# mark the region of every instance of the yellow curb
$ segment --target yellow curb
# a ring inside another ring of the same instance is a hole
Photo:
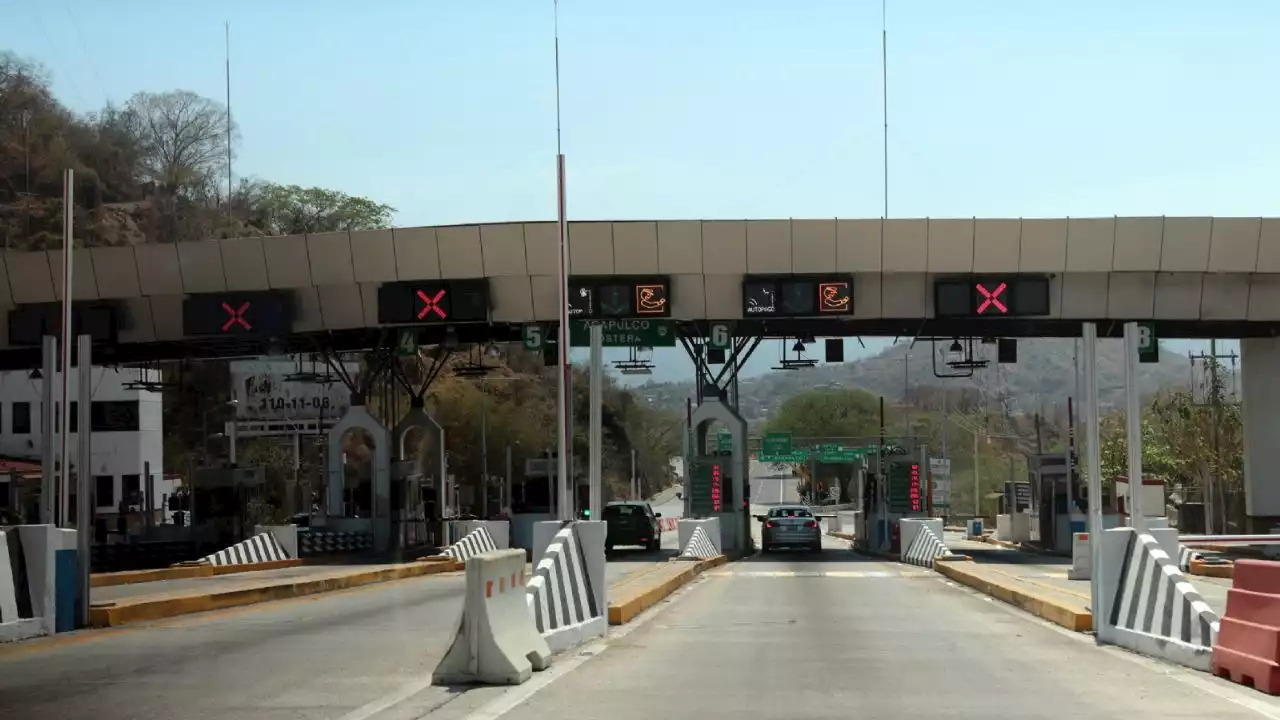
[[[1226,564],[1207,564],[1200,560],[1191,560],[1189,567],[1189,574],[1213,578],[1228,579],[1233,579],[1234,575],[1234,562],[1230,561]]]
[[[108,573],[99,573],[91,575],[91,587],[104,587],[179,579],[203,578],[230,574],[297,567],[304,564],[300,558],[249,564],[224,566],[202,565],[194,565],[174,566],[166,568]]]
[[[693,563],[686,568],[656,585],[636,590],[631,596],[619,601],[611,601],[608,610],[609,625],[621,625],[630,621],[645,610],[655,605],[707,570],[725,564],[729,559],[722,555]],[[611,594],[625,594],[628,589],[620,585],[610,588]],[[633,579],[639,580],[649,573],[645,573]],[[660,565],[660,567],[670,567],[670,565]]]
[[[1090,611],[1066,605],[1059,601],[1024,590],[998,583],[992,580],[964,570],[962,564],[944,563],[935,563],[935,569],[944,576],[992,597],[1003,601],[1039,617],[1076,632],[1087,632],[1092,630],[1092,615]]]
[[[309,580],[300,580],[226,591],[150,599],[142,598],[93,606],[90,610],[91,626],[99,628],[110,627],[183,615],[353,588],[365,585],[442,573],[452,569],[451,564],[418,562],[396,567]]]

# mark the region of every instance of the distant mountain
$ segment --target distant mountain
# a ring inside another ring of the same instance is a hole
[[[790,396],[817,388],[862,388],[896,404],[904,400],[904,385],[914,405],[932,391],[966,389],[993,407],[1003,405],[1009,413],[1028,413],[1065,405],[1067,397],[1076,393],[1074,341],[1059,339],[1019,340],[1017,363],[1010,364],[995,363],[995,346],[975,345],[974,356],[991,360],[987,367],[974,370],[971,377],[937,377],[954,372],[945,363],[948,342],[894,345],[873,356],[839,364],[822,364],[809,369],[786,371],[777,370],[739,381],[740,411],[751,422],[765,421]],[[1191,387],[1192,371],[1188,356],[1164,348],[1159,363],[1139,365],[1139,388],[1144,397],[1164,389],[1183,389]],[[1123,341],[1098,340],[1099,388],[1103,409],[1123,404],[1124,372],[1122,361]],[[650,383],[631,388],[655,406],[682,411],[686,400],[695,394],[692,382]],[[931,356],[937,354],[936,368]]]

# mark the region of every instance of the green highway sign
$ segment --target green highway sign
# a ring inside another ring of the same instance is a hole
[[[809,455],[808,451],[800,450],[796,450],[785,453],[777,454],[768,454],[761,452],[757,457],[757,461],[765,463],[800,463],[807,462]]]
[[[849,463],[874,452],[874,448],[863,448],[847,447],[837,444],[824,444],[815,449],[819,462],[828,463]]]
[[[729,350],[733,342],[732,324],[724,322],[710,323],[709,330],[709,336],[707,342],[707,347],[712,349]]]
[[[543,346],[546,340],[545,335],[545,330],[541,324],[525,324],[522,330],[523,345],[526,350],[535,351],[540,350]]]
[[[676,343],[676,327],[674,322],[669,320],[631,319],[627,320],[573,321],[570,325],[570,345],[574,347],[590,347],[589,323],[599,324],[602,328],[602,341],[604,347],[674,347]]]
[[[1159,363],[1159,343],[1154,322],[1137,322],[1138,334],[1138,359],[1140,363]]]
[[[764,436],[759,454],[764,462],[764,456],[786,456],[792,454],[792,437],[791,433],[779,432],[768,433]],[[782,460],[776,462],[788,462],[788,460]]]
[[[717,451],[723,453],[731,453],[733,448],[732,435],[728,430],[719,430],[716,436],[716,441]]]

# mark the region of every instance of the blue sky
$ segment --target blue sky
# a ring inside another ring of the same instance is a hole
[[[334,0],[177,3],[148,0],[48,0],[0,7],[0,46],[40,60],[53,71],[56,93],[75,110],[90,111],[140,90],[188,89],[221,100],[224,96],[224,20],[231,23],[232,107],[240,132],[235,173],[367,195],[396,207],[398,225],[555,218],[552,0],[382,0],[358,4]],[[1269,51],[1280,16],[1277,2],[973,0],[889,0],[889,215],[899,217],[1178,215],[1278,215],[1273,168],[1280,166],[1279,99],[1269,89],[1280,74],[1280,57]],[[884,207],[879,1],[851,0],[562,0],[560,4],[563,133],[571,219],[822,217],[879,217]]]

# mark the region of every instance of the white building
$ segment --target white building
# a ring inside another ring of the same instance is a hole
[[[159,371],[119,370],[94,367],[91,418],[92,427],[91,464],[92,484],[96,499],[96,513],[100,527],[106,519],[113,531],[121,501],[132,497],[141,510],[142,477],[146,463],[150,463],[152,502],[157,511],[155,522],[167,522],[170,514],[165,510],[168,496],[174,492],[178,479],[165,477],[163,462],[162,396],[160,392],[138,388],[139,381],[160,382]],[[42,380],[25,371],[0,372],[0,457],[40,462],[42,431]],[[78,435],[78,403],[74,399],[71,404],[71,433],[69,437],[73,468],[76,463]],[[7,478],[0,477],[0,503],[10,496]],[[78,398],[78,374],[72,373],[69,397]],[[54,377],[54,397],[61,397],[61,377],[60,373]]]

